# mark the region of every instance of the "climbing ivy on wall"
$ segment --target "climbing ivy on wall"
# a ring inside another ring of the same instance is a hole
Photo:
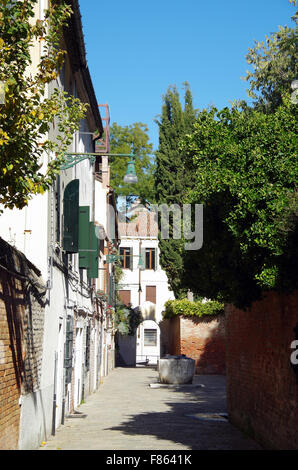
[[[182,315],[180,316],[199,318],[204,316],[217,315],[224,313],[224,304],[220,302],[216,301],[210,301],[202,302],[200,301],[192,302],[186,299],[181,300],[170,300],[166,302],[165,307],[165,311],[164,318],[167,319],[177,316]]]

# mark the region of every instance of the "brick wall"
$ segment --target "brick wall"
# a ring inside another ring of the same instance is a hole
[[[0,374],[0,450],[17,450],[19,434],[20,410],[19,400],[21,392],[21,388],[23,367],[23,352],[21,347],[22,321],[21,323],[22,311],[22,305],[16,305],[17,300],[12,290],[12,295],[7,292],[8,286],[11,282],[10,276],[5,273],[1,272],[0,293]],[[14,282],[15,291],[22,291],[20,282]],[[14,305],[14,313],[12,313],[12,305]]]
[[[224,315],[216,316],[216,317],[193,320],[181,317],[180,321],[181,337],[181,353],[193,358],[196,362],[196,374],[225,374],[225,326]]]
[[[6,449],[13,450],[18,448],[20,416],[20,405],[19,400],[21,395],[30,393],[39,389],[41,368],[44,320],[44,295],[46,291],[42,283],[39,271],[19,252],[13,248],[0,238],[0,251],[1,255],[0,272],[0,450]]]
[[[223,314],[212,318],[191,319],[184,317],[176,317],[162,322],[161,333],[163,348],[163,354],[168,353],[174,355],[184,354],[196,360],[196,374],[225,374],[225,320]]]
[[[227,371],[227,402],[229,415],[232,422],[253,436],[266,447],[281,450],[298,449],[298,381],[290,362],[291,351],[290,346],[295,337],[293,329],[298,321],[298,292],[290,296],[280,295],[273,293],[267,294],[262,301],[255,302],[250,310],[245,312],[239,310],[230,305],[226,307],[226,323],[227,345],[226,353]]]
[[[180,332],[180,317],[173,317],[175,318],[164,320],[159,323],[160,331],[161,353],[161,357],[167,354],[176,355],[181,355]]]

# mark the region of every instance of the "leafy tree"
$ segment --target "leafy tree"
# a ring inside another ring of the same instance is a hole
[[[129,157],[110,157],[111,177],[111,186],[114,188],[117,195],[125,196],[129,196],[133,195],[138,196],[143,204],[148,201],[152,202],[154,198],[153,182],[154,158],[152,157],[153,145],[149,142],[148,129],[146,125],[138,122],[131,125],[125,126],[121,126],[116,123],[112,123],[110,135],[110,153],[123,154],[129,154],[133,153],[136,157],[136,171],[138,178],[138,182],[134,184],[123,183],[123,179],[126,172]]]
[[[287,97],[274,113],[268,114],[249,109],[244,112],[235,108],[218,111],[214,108],[200,113],[192,134],[185,137],[182,152],[188,155],[188,167],[195,172],[196,184],[189,193],[188,202],[204,204],[204,244],[201,250],[185,253],[183,283],[199,295],[231,302],[241,307],[248,305],[253,300],[258,299],[264,289],[292,289],[297,285],[298,231],[298,204],[297,189],[298,171],[296,155],[297,108]]]
[[[169,87],[163,99],[162,113],[158,122],[159,128],[159,147],[156,153],[155,190],[155,197],[158,205],[165,204],[169,206],[173,204],[181,204],[187,192],[187,188],[192,184],[192,175],[185,166],[184,155],[181,151],[178,146],[180,140],[186,133],[191,131],[193,123],[195,122],[196,112],[193,107],[192,96],[189,85],[185,82],[184,110],[180,102],[179,94],[176,87]],[[183,269],[183,257],[182,259],[184,241],[173,239],[173,221],[171,218],[169,230],[170,238],[165,240],[160,237],[160,261],[168,276],[170,285],[172,289],[177,297],[185,295],[185,291],[181,288],[180,281]]]
[[[77,99],[56,88],[49,98],[46,92],[47,86],[56,79],[65,57],[66,52],[59,47],[63,26],[66,26],[72,10],[63,2],[51,0],[44,20],[34,20],[34,10],[37,0],[26,0],[20,1],[2,0],[0,7],[0,82],[4,83],[5,91],[5,101],[0,106],[0,203],[9,208],[23,208],[34,193],[42,193],[50,187],[58,172],[64,154],[72,140],[73,135],[85,113],[86,107]],[[42,49],[42,55],[38,66],[34,68],[32,61],[32,48],[38,44]],[[48,139],[47,134],[55,121],[59,134],[55,142]],[[54,156],[47,166],[42,167],[42,156],[45,152]]]
[[[201,296],[232,302],[240,307],[248,306],[253,300],[260,298],[265,289],[291,290],[297,286],[298,230],[298,207],[296,150],[297,108],[289,98],[291,81],[297,77],[296,57],[297,53],[296,29],[280,27],[279,31],[266,38],[266,44],[257,42],[255,48],[248,51],[247,60],[253,67],[253,71],[248,73],[246,78],[250,85],[249,93],[255,100],[253,109],[242,103],[240,107],[219,111],[215,108],[202,111],[199,115],[192,134],[185,137],[180,150],[187,155],[186,164],[194,174],[195,183],[184,202],[204,203],[204,243],[201,251],[184,253],[184,264],[182,284]],[[293,19],[297,22],[297,14]]]
[[[292,28],[279,26],[279,31],[275,32],[269,36],[266,36],[266,40],[261,42],[255,41],[255,47],[250,48],[246,57],[247,61],[252,67],[252,71],[247,71],[246,79],[249,83],[248,95],[255,99],[255,106],[259,109],[265,112],[273,112],[282,102],[282,96],[285,91],[289,92],[292,81],[298,77],[297,53],[297,12],[292,19],[295,23],[295,27]],[[291,3],[296,4],[296,1]]]

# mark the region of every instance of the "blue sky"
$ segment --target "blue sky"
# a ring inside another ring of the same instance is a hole
[[[88,63],[98,102],[109,104],[111,121],[123,126],[138,122],[147,124],[151,141],[157,150],[158,144],[158,127],[153,121],[161,113],[162,97],[169,86],[175,84],[183,97],[183,82],[188,81],[192,92],[195,107],[200,109],[212,104],[221,109],[235,99],[247,99],[246,91],[247,83],[241,79],[248,68],[245,58],[249,47],[253,47],[255,39],[262,40],[281,25],[293,26],[291,19],[295,9],[285,0],[153,0],[148,1],[136,0],[115,0],[111,1],[93,0],[80,0]]]

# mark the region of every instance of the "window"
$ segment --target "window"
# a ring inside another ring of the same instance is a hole
[[[72,369],[73,347],[73,318],[70,316],[67,317],[66,326],[66,330],[65,351],[64,356],[65,378],[65,383],[67,384],[71,383],[72,377]]]
[[[146,248],[145,251],[145,258],[146,262],[145,267],[147,269],[151,269],[155,270],[156,268],[156,250],[153,248]]]
[[[124,305],[129,306],[131,303],[131,291],[129,290],[119,290],[119,296],[121,300],[121,301]]]
[[[149,301],[155,304],[156,304],[156,286],[146,286],[146,301]]]
[[[122,268],[127,269],[132,269],[133,263],[132,252],[132,248],[130,247],[124,247],[120,248],[120,253],[121,259],[120,257]]]
[[[80,185],[78,179],[74,179],[65,187],[63,199],[63,247],[66,252],[71,253],[78,253],[79,249],[79,209],[79,189]],[[58,176],[57,181],[57,191],[56,195],[57,199],[56,210],[57,217],[56,234],[56,240],[60,242],[60,180]]]
[[[144,346],[156,346],[157,344],[157,330],[155,329],[144,329]]]

